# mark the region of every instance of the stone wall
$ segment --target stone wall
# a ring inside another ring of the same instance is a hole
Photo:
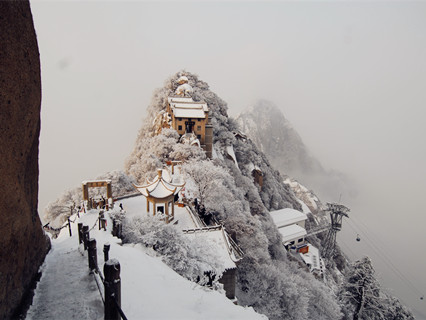
[[[36,274],[48,250],[49,242],[43,232],[37,210],[38,202],[38,154],[40,123],[41,85],[39,52],[29,2],[25,1],[0,1],[0,175],[1,179],[0,186],[0,319],[9,319],[19,305],[25,292]]]

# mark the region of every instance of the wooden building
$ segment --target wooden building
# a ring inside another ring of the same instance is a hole
[[[166,111],[168,115],[168,122],[174,130],[178,132],[181,137],[185,135],[194,135],[199,141],[201,147],[205,150],[208,157],[212,159],[212,150],[213,128],[209,114],[209,109],[207,103],[203,101],[194,101],[191,96],[193,89],[188,83],[188,79],[183,76],[178,79],[178,83],[180,84],[176,90],[174,95],[168,97],[167,107]]]

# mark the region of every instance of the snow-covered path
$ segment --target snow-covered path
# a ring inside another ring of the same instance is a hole
[[[32,306],[28,312],[26,319],[98,319],[103,317],[103,306],[101,298],[92,275],[90,275],[87,263],[87,259],[78,249],[78,239],[74,237],[59,243],[52,241],[52,250],[48,255],[42,268],[42,277],[37,287]],[[70,248],[70,240],[75,240],[74,249]]]
[[[69,236],[67,228],[63,229],[57,239],[52,240],[52,250],[48,255],[42,268],[42,277],[36,288],[33,303],[27,314],[27,319],[104,319],[103,304],[94,279],[89,273],[87,255],[82,246],[78,244],[77,227],[77,222],[82,222],[90,227],[95,226],[90,232],[90,237],[95,238],[97,242],[97,252],[99,269],[103,270],[103,247],[106,242],[110,244],[110,258],[118,259],[121,266],[121,306],[127,318],[132,320],[143,319],[204,319],[208,320],[225,319],[266,319],[265,316],[255,313],[253,309],[234,305],[232,301],[226,298],[225,294],[203,287],[180,276],[166,265],[159,258],[147,253],[147,249],[139,244],[130,244],[122,245],[121,240],[111,235],[111,221],[106,213],[108,231],[98,230],[96,222],[98,215],[98,210],[91,210],[71,225],[73,237]],[[136,200],[121,201],[130,216],[134,216],[145,209]]]

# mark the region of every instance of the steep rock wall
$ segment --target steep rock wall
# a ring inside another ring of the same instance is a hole
[[[0,1],[0,164],[0,278],[0,319],[8,319],[20,303],[33,278],[44,259],[49,243],[43,232],[37,210],[38,200],[38,154],[40,122],[41,88],[39,52],[29,2],[25,1]]]

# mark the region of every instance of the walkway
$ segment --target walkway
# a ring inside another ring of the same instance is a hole
[[[70,238],[68,233],[68,229],[64,229],[59,239],[52,241],[52,248],[47,256],[42,268],[42,276],[36,288],[33,303],[27,314],[27,319],[98,319],[103,317],[103,304],[95,282],[92,275],[89,274],[87,258],[81,254],[78,243],[78,238],[74,236]]]

